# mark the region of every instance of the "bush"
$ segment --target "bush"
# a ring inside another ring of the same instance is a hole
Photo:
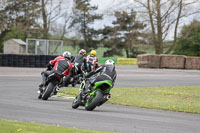
[[[191,25],[184,26],[181,32],[181,34],[177,42],[177,45],[176,46],[173,54],[185,55],[190,56],[200,56],[200,23],[199,21],[195,21],[190,24]]]

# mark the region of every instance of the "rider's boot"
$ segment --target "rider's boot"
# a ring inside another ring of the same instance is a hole
[[[39,88],[42,88],[44,86],[41,82],[41,84],[39,84]]]
[[[43,93],[43,86],[45,85],[41,84],[39,86],[39,90],[36,92],[40,94]]]

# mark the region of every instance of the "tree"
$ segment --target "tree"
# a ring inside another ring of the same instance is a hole
[[[197,5],[195,9],[191,10],[191,7],[200,2],[197,0],[133,0],[136,2],[140,4],[141,6],[142,7],[138,8],[142,10],[140,11],[143,15],[145,20],[144,21],[148,22],[150,25],[151,33],[152,31],[151,38],[151,42],[154,46],[156,55],[157,54],[161,54],[165,51],[163,51],[164,45],[163,45],[166,38],[169,34],[172,34],[170,30],[173,30],[173,43],[170,48],[166,51],[166,53],[170,53],[173,49],[176,44],[177,36],[178,29],[180,25],[180,20],[181,22],[182,18],[187,17],[194,14],[199,13],[199,8]]]
[[[1,22],[0,29],[0,52],[2,52],[3,45],[2,47],[3,40],[4,41],[5,41],[4,37],[10,32],[18,32],[20,28],[20,34],[23,33],[25,37],[29,37],[27,36],[32,35],[35,29],[39,29],[40,26],[37,24],[36,20],[39,16],[40,12],[40,9],[39,0],[29,0],[31,1],[23,0],[12,0],[14,1],[6,0],[1,0],[1,4],[3,3],[0,8],[0,24]]]
[[[180,37],[178,39],[177,44],[174,51],[174,54],[184,55],[191,56],[200,56],[200,21],[196,21],[196,20],[191,23],[192,24],[186,25],[184,26],[181,31]]]
[[[21,27],[23,30],[24,31],[30,30],[30,27],[38,27],[36,20],[39,17],[40,13],[40,9],[39,0],[33,0],[29,1],[23,0],[19,0],[9,1],[7,0],[7,2],[5,4],[4,8],[0,9],[1,19],[0,18],[1,24],[2,24],[0,28],[2,32],[3,29],[8,29],[12,27],[17,28]]]
[[[132,55],[136,54],[137,50],[137,46],[140,42],[141,44],[141,39],[144,35],[144,34],[140,32],[145,28],[145,24],[142,23],[137,20],[136,19],[136,12],[132,10],[129,12],[124,12],[126,11],[118,12],[120,11],[115,12],[115,14],[116,20],[112,22],[114,26],[109,28],[107,26],[105,30],[106,31],[107,30],[109,41],[110,40],[106,46],[108,47],[112,47],[112,49],[107,51],[106,52],[104,55],[107,56],[110,54],[117,54],[121,55],[122,50],[120,49],[124,49],[126,53],[127,58],[129,58],[132,53]],[[109,33],[108,31],[109,29],[110,31]],[[107,32],[103,32],[105,33]]]
[[[99,43],[99,41],[97,40],[94,39],[99,37],[98,36],[99,32],[93,28],[91,28],[91,24],[93,24],[95,20],[99,20],[102,19],[102,15],[94,13],[96,12],[94,11],[98,9],[98,7],[96,6],[91,6],[90,4],[90,0],[74,0],[73,15],[73,19],[70,27],[76,28],[77,30],[81,35],[81,38],[84,40],[80,43],[80,47],[86,49],[88,52],[89,48],[95,48],[97,47],[97,43]]]
[[[55,2],[56,1],[50,0],[41,0],[41,9],[42,17],[43,37],[44,39],[48,39],[49,38],[49,34],[48,36],[50,30],[51,24],[55,21],[61,17],[66,13],[64,12],[65,13],[60,12],[62,11],[62,7],[61,7],[63,3],[63,0],[59,0]]]

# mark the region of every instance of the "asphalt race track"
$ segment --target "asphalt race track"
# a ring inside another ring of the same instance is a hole
[[[22,68],[4,67],[0,67],[0,119],[4,119],[26,121],[33,121],[39,123],[51,124],[52,125],[58,124],[62,126],[107,131],[114,131],[122,133],[200,133],[200,115],[194,114],[175,112],[155,110],[115,105],[105,104],[91,112],[92,111],[85,111],[83,107],[81,107],[76,110],[71,108],[72,99],[68,99],[53,97],[46,101],[38,100],[36,91],[41,79],[40,72],[45,69],[39,68]],[[135,66],[116,66],[117,74],[118,74],[115,87],[128,87],[151,86],[181,86],[200,85],[200,70],[179,70],[157,69],[140,69]]]

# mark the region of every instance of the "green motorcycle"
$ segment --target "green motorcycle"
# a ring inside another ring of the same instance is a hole
[[[75,98],[73,101],[72,106],[72,108],[76,109],[77,108],[80,106],[85,106],[85,109],[89,111],[95,110],[96,106],[100,106],[106,102],[110,97],[110,90],[112,89],[113,85],[112,81],[108,80],[101,81],[95,82],[95,83],[91,85],[92,89],[86,90],[86,82],[89,82],[88,79],[83,79],[82,84],[81,82],[79,93]]]

